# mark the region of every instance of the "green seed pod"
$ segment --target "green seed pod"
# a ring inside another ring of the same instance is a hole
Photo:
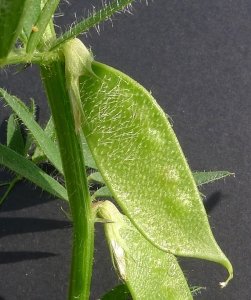
[[[229,280],[233,275],[232,266],[217,244],[212,234],[200,195],[186,160],[171,126],[162,110],[151,95],[140,85],[124,74],[100,63],[93,62],[92,67],[93,71],[101,80],[91,77],[81,76],[80,81],[80,95],[83,107],[84,116],[82,126],[87,142],[100,172],[107,186],[125,214],[140,232],[154,245],[160,249],[176,255],[201,258],[217,262],[226,267],[229,272]]]

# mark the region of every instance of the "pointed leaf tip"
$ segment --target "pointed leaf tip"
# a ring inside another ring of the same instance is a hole
[[[219,282],[220,288],[222,289],[226,287],[231,279],[233,278],[233,274],[232,265],[231,268],[229,271],[229,276],[225,282]]]

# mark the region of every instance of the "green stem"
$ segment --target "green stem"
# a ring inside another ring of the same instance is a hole
[[[74,122],[71,110],[69,97],[66,88],[64,72],[64,66],[59,60],[46,66],[40,66],[41,75],[46,91],[49,102],[54,123],[63,166],[66,186],[68,194],[72,217],[74,230],[73,237],[73,246],[71,270],[69,289],[69,300],[85,300],[89,299],[91,277],[92,273],[92,269],[94,240],[94,222],[91,209],[91,204],[85,168],[81,141],[79,135],[75,133]]]
[[[30,63],[47,64],[56,60],[60,58],[57,52],[46,52],[40,53],[38,52],[28,55],[23,48],[18,48],[20,49],[15,49],[9,53],[8,57],[3,61],[5,62],[1,64],[1,60],[0,63],[0,67],[5,67],[3,66],[9,65],[25,63]]]
[[[14,186],[18,181],[22,179],[22,176],[18,175],[10,182],[6,183],[4,183],[0,184],[0,188],[2,186],[9,185],[9,186],[3,197],[0,200],[0,205],[1,205],[8,195]]]

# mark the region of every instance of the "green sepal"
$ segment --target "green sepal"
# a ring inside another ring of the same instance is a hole
[[[98,77],[93,73],[91,66],[93,59],[93,57],[83,43],[79,39],[75,38],[65,43],[62,47],[63,52],[65,60],[65,71],[66,85],[71,103],[71,107],[74,119],[75,125],[75,132],[78,133],[81,125],[81,120],[84,114],[82,109],[80,96],[79,91],[79,77],[83,75],[94,77]]]
[[[192,296],[183,273],[178,264],[177,260],[174,255],[160,250],[147,241],[125,216],[121,214],[117,208],[110,201],[106,201],[99,205],[98,216],[111,221],[104,223],[105,234],[107,239],[113,263],[118,275],[126,284],[134,300],[143,300],[147,299],[162,300],[167,300],[171,299],[180,300],[191,300]]]

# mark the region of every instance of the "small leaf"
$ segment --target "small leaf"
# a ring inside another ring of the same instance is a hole
[[[228,176],[233,175],[235,174],[227,171],[217,171],[215,172],[194,172],[193,175],[195,181],[197,185],[198,186],[221,179]]]
[[[1,144],[0,145],[0,164],[8,168],[18,174],[27,179],[51,194],[64,200],[68,201],[67,193],[65,188],[56,181],[27,159]]]
[[[32,145],[33,140],[32,138],[32,134],[28,131],[26,136],[25,143],[24,156],[27,156],[30,149]],[[33,116],[33,117],[35,121],[36,108],[34,99],[31,99],[29,111]]]
[[[11,114],[8,120],[7,129],[7,147],[8,147],[21,155],[24,155],[24,144],[23,137],[22,135],[20,126],[16,115],[15,114]]]
[[[93,199],[99,197],[112,197],[112,194],[107,186],[103,186],[105,187],[102,187],[95,192],[92,196],[91,198]]]
[[[96,164],[94,160],[91,152],[84,136],[82,132],[80,132],[81,139],[82,143],[82,146],[84,154],[85,165],[90,168],[98,170],[96,169],[98,169]]]
[[[51,142],[55,142],[56,140],[56,133],[55,128],[52,117],[50,117],[50,119],[48,121],[44,130],[45,134],[53,141]]]
[[[50,119],[48,121],[44,130],[44,134],[55,144],[56,138],[56,134],[54,124],[51,116]],[[46,159],[46,158],[48,159],[45,155],[43,151],[38,144],[32,156],[32,161],[35,162]]]
[[[99,173],[101,172],[93,172],[95,173],[91,173],[88,177],[88,181],[93,181],[103,184],[105,184],[104,180],[101,174]]]
[[[228,269],[230,280],[233,275],[232,266],[217,244],[212,234],[200,195],[186,160],[172,128],[167,119],[165,114],[158,105],[153,97],[141,86],[123,73],[102,64],[94,62],[92,67],[94,72],[101,80],[84,76],[80,78],[80,88],[84,114],[82,128],[91,151],[100,172],[115,199],[123,211],[139,231],[152,243],[159,248],[175,255],[202,258],[220,263]]]
[[[110,201],[106,201],[98,207],[98,215],[106,220],[110,220],[110,222],[104,223],[105,232],[114,266],[122,280],[126,283],[134,300],[143,300],[147,299],[162,300],[167,300],[171,299],[180,300],[192,300],[191,293],[183,274],[174,255],[160,250],[155,247],[145,239],[126,217],[122,215],[114,205]]]
[[[48,24],[51,20],[60,0],[47,0],[45,4],[36,21],[33,28],[36,28],[36,30],[33,30],[30,35],[27,43],[26,52],[29,53],[33,53],[40,42]]]
[[[47,135],[46,135],[41,127],[37,123],[34,119],[33,115],[29,111],[28,109],[21,100],[14,96],[12,96],[2,89],[0,87],[0,93],[8,104],[23,122],[29,130],[32,135],[35,142],[42,150],[50,161],[61,174],[63,174],[61,160],[59,152],[57,148]]]
[[[101,299],[102,300],[127,300],[129,298],[130,294],[130,293],[126,285],[125,284],[121,284],[115,287],[104,295]]]
[[[26,16],[22,34],[21,33],[20,37],[24,45],[28,44],[27,43],[27,41],[32,31],[32,26],[34,26],[41,11],[41,0],[33,0],[32,10],[30,11],[29,15]]]

